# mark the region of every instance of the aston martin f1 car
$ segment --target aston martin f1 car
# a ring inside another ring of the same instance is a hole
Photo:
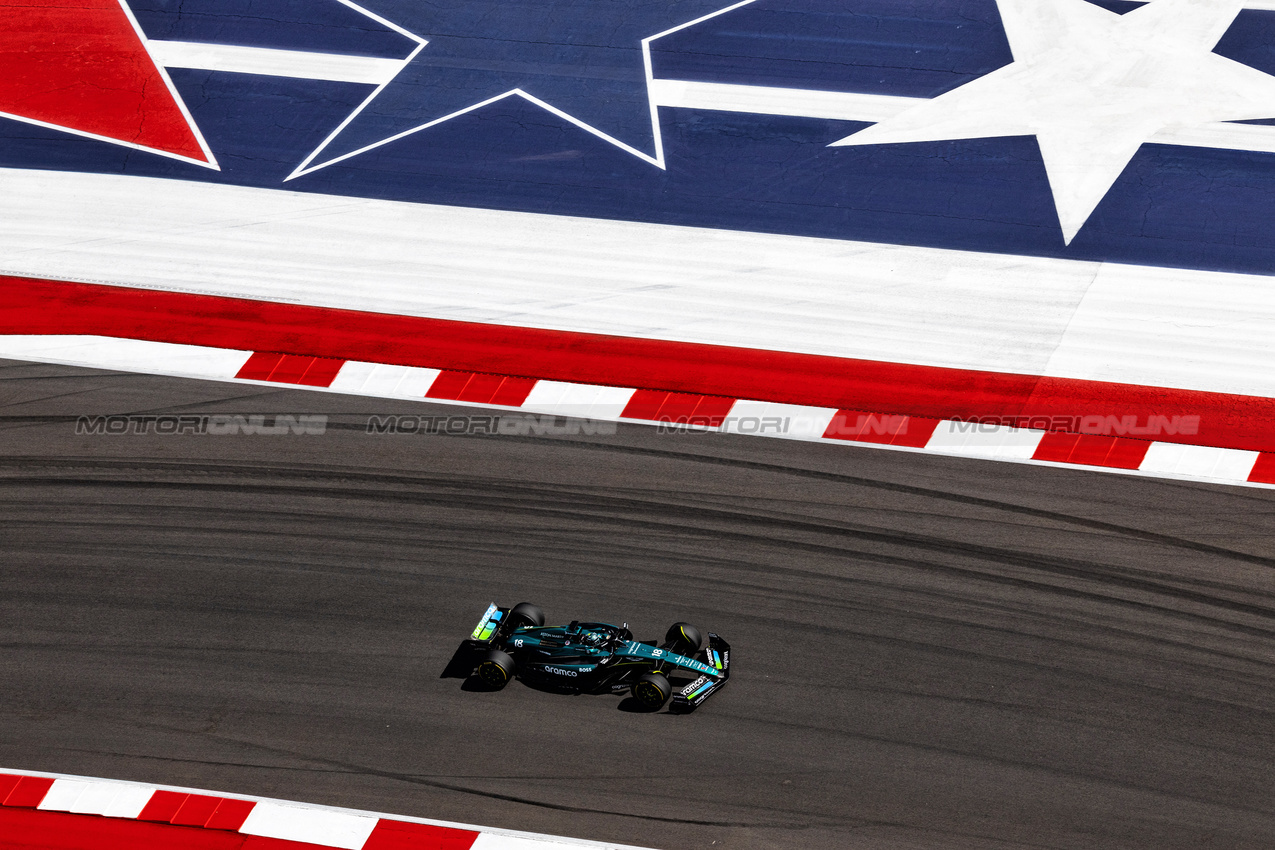
[[[470,675],[488,689],[499,690],[515,678],[542,689],[579,693],[631,693],[638,705],[652,712],[662,707],[672,695],[671,712],[691,712],[724,686],[729,676],[730,646],[719,635],[709,632],[706,647],[699,631],[688,623],[676,623],[669,629],[663,643],[635,640],[626,624],[619,626],[603,623],[574,621],[564,626],[546,626],[542,609],[525,602],[506,609],[491,603],[468,640],[463,642],[444,675]],[[672,679],[679,681],[675,694]]]

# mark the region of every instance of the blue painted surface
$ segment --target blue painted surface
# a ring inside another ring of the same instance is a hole
[[[1015,138],[829,149],[827,145],[864,124],[678,109],[660,110],[668,167],[663,171],[523,100],[505,100],[288,183],[281,181],[369,94],[368,86],[177,70],[173,77],[224,169],[220,172],[20,123],[0,120],[0,165],[111,172],[422,202],[974,250],[1239,271],[1275,272],[1275,154],[1145,145],[1069,248],[1063,243],[1035,139]],[[761,27],[732,54],[731,68],[748,65],[747,44],[759,44],[760,64],[798,88],[782,44],[798,56],[824,29],[821,15],[812,13],[805,29],[799,1],[760,0],[747,17],[742,9],[717,19],[711,37]],[[1260,37],[1231,34],[1223,41],[1238,53],[1245,43],[1253,61],[1265,61]],[[1234,26],[1268,27],[1275,16],[1245,13]],[[989,62],[996,54],[988,42],[961,55]],[[916,42],[931,45],[937,28],[919,20]],[[908,53],[907,28],[893,18],[900,50]],[[723,66],[717,82],[757,82],[736,77]],[[938,80],[923,75],[909,77],[904,89]],[[978,4],[932,0],[935,6],[972,8]],[[970,73],[964,58],[943,73]],[[879,0],[847,0],[846,7],[867,8]],[[813,0],[809,8],[827,11],[831,4]]]
[[[327,52],[402,59],[417,45],[415,41],[334,0],[127,0],[148,39],[228,44],[302,51]]]
[[[994,0],[856,0],[806,0],[791,3],[761,1],[661,39],[653,44],[653,64],[656,78],[703,81],[931,98],[1013,61]]]

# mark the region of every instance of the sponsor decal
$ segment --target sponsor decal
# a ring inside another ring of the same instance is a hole
[[[578,677],[578,672],[574,670],[570,670],[558,667],[547,666],[544,668],[546,672],[569,677]],[[587,672],[593,669],[593,667],[586,668],[581,668],[579,672]]]
[[[700,676],[700,677],[683,688],[680,694],[685,697],[690,695],[699,687],[707,683],[709,679],[705,676]]]

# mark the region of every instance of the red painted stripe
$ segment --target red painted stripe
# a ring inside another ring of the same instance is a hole
[[[186,793],[161,790],[157,790],[152,795],[149,801],[138,816],[138,820],[169,823],[190,795]]]
[[[13,786],[3,801],[3,805],[7,807],[23,807],[34,808],[42,802],[54,780],[50,778],[27,776],[21,776]]]
[[[1046,433],[1042,438],[1033,456],[1034,460],[1060,462],[1125,469],[1138,469],[1151,445],[1149,441],[1103,436],[1056,433]]]
[[[1275,484],[1275,452],[1265,452],[1260,454],[1250,474],[1248,481],[1258,483],[1264,483]]]
[[[518,407],[524,402],[536,383],[536,379],[492,374],[455,371],[443,371],[430,387],[425,397],[430,398],[454,400],[479,404],[494,404]]]
[[[1134,417],[1141,424],[1150,416],[1199,416],[1197,433],[1161,434],[1150,438],[1164,441],[1275,452],[1275,399],[1121,384],[868,361],[790,353],[458,322],[75,283],[0,277],[0,334],[93,334],[257,351],[263,349],[332,358],[617,386],[906,415],[927,419],[1006,417]],[[1064,430],[1031,422],[1030,427]]]
[[[8,795],[23,777],[18,775],[0,774],[0,805],[3,805]]]
[[[642,420],[700,425],[710,427],[720,427],[737,399],[714,395],[692,394],[640,389],[634,392],[620,417]]]
[[[203,827],[212,816],[222,801],[221,798],[210,796],[190,794],[170,819],[171,824]]]
[[[363,846],[363,850],[469,850],[478,837],[479,832],[381,819]]]
[[[924,448],[941,420],[908,416],[867,414],[859,411],[841,410],[833,418],[823,436],[827,438],[919,448]]]
[[[282,354],[273,352],[254,352],[235,377],[240,379],[270,381],[308,386],[329,387],[346,361],[337,359],[305,355]]]
[[[255,806],[255,801],[232,799],[222,799],[215,811],[205,823],[204,828],[236,831],[241,827]]]

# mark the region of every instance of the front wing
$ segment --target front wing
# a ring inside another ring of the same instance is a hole
[[[730,645],[718,635],[710,632],[708,636],[709,645],[705,652],[706,662],[720,672],[718,677],[702,675],[675,693],[670,706],[670,711],[684,713],[694,710],[712,695],[725,686],[729,677],[730,653]]]

